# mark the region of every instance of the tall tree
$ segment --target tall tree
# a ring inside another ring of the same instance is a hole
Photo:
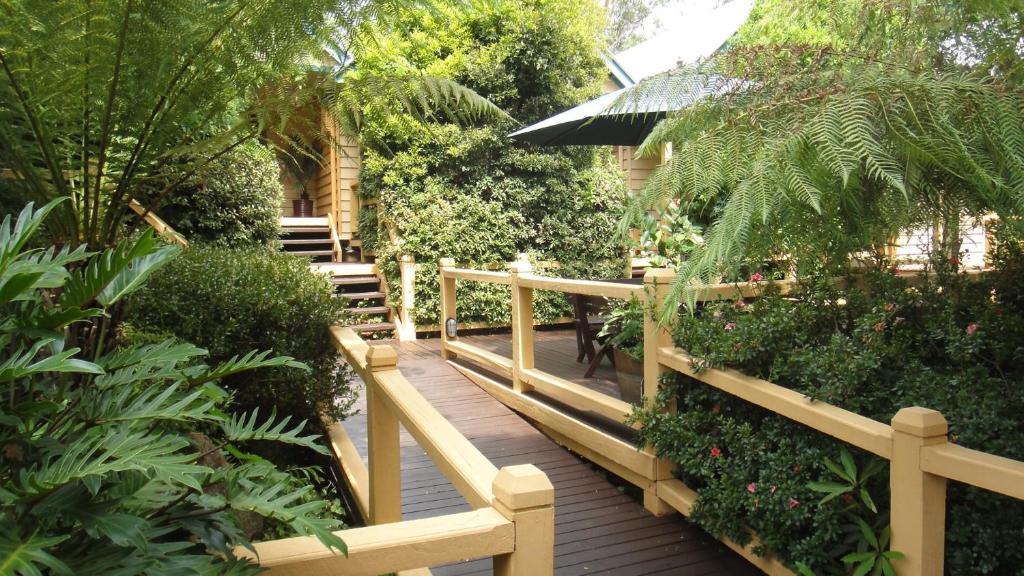
[[[83,241],[94,247],[112,244],[122,233],[132,191],[173,158],[193,157],[197,166],[213,160],[247,140],[285,125],[294,110],[323,100],[340,119],[352,118],[349,93],[372,88],[380,82],[402,83],[415,98],[406,98],[413,107],[458,99],[460,110],[478,114],[493,110],[479,98],[447,81],[426,83],[417,78],[366,78],[338,85],[336,74],[309,74],[326,57],[323,49],[341,37],[354,42],[359,25],[368,19],[383,20],[412,3],[344,0],[254,0],[143,2],[135,0],[73,0],[66,2],[11,1],[0,4],[3,21],[0,36],[0,169],[13,172],[0,181],[0,187],[19,187],[25,196],[42,201],[66,195],[74,200],[56,209],[50,231],[63,242]],[[163,194],[172,193],[176,182],[169,182]]]

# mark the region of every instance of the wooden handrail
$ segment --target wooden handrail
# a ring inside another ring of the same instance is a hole
[[[553,487],[543,472],[531,465],[508,466],[499,470],[413,387],[397,368],[397,353],[388,345],[369,346],[351,328],[335,326],[329,330],[333,343],[366,384],[370,462],[367,471],[350,474],[357,484],[363,482],[369,487],[365,505],[371,523],[392,527],[410,524],[401,520],[399,424],[403,425],[446,477],[478,512],[505,520],[511,527],[513,549],[495,549],[489,536],[475,532],[465,535],[472,543],[450,542],[445,534],[430,529],[444,524],[427,526],[427,535],[416,531],[416,546],[427,548],[439,546],[442,554],[461,554],[456,559],[490,556],[495,557],[495,573],[501,576],[545,576],[553,573],[553,542],[554,536]],[[426,556],[409,551],[412,558],[387,564],[387,553],[380,557],[380,563],[368,563],[367,574],[451,562],[446,556]],[[345,439],[336,437],[344,430],[332,426],[331,440],[337,454],[353,451]],[[280,574],[306,574],[303,562],[288,563],[290,572]],[[408,551],[393,542],[392,554],[403,555]],[[451,515],[444,521],[458,526],[459,515]],[[343,569],[349,574],[349,567],[332,562],[331,570]],[[316,561],[324,558],[322,548],[313,553]],[[494,531],[505,525],[499,523],[489,525]],[[357,495],[361,509],[363,496]],[[474,531],[481,526],[470,524]]]
[[[693,358],[683,350],[673,347],[663,347],[657,351],[657,358],[663,366],[717,388],[722,391],[827,434],[884,458],[890,458],[892,451],[892,430],[890,426],[823,402],[819,402],[789,388],[743,374],[735,370],[707,368],[698,371],[693,366]]]
[[[505,272],[452,268],[447,268],[442,271],[443,278],[468,280],[496,284],[502,284],[506,285],[510,284],[511,279],[509,273]]]
[[[342,250],[333,212],[328,212],[327,219],[332,244],[333,260],[336,262],[342,262]]]
[[[674,346],[667,328],[646,313],[644,331],[644,403],[654,401],[662,373],[672,370],[891,461],[893,536],[891,548],[904,554],[897,567],[900,573],[917,576],[941,574],[944,542],[945,483],[949,479],[1024,500],[1024,463],[949,443],[945,419],[936,411],[916,407],[901,409],[889,425],[808,397],[788,388],[729,369],[694,369],[690,354]],[[529,263],[522,259],[510,265],[510,274],[454,268],[454,261],[442,260],[440,271],[442,286],[442,318],[454,318],[456,306],[454,278],[512,285],[512,359],[502,358],[457,340],[457,336],[443,338],[442,349],[446,357],[462,356],[502,373],[511,373],[512,389],[469,370],[461,370],[498,399],[531,418],[556,439],[643,489],[645,507],[657,514],[672,509],[690,515],[698,495],[672,476],[672,464],[656,459],[650,447],[634,447],[626,453],[599,430],[527,394],[533,388],[575,409],[590,411],[621,422],[629,406],[618,400],[540,371],[533,364],[532,291],[541,289],[615,298],[637,297],[650,308],[659,308],[676,277],[667,269],[648,269],[643,287],[596,281],[535,276]],[[798,285],[794,280],[770,282],[723,283],[701,287],[697,301],[756,297],[772,286],[785,295]],[[726,543],[769,574],[793,574],[775,559],[755,556],[752,546],[741,546],[726,539]],[[863,278],[836,278],[838,287],[862,284]],[[912,284],[924,281],[919,272],[900,273]],[[968,271],[969,280],[981,278],[985,271]]]
[[[496,576],[552,576],[554,568],[554,490],[546,475],[533,465],[513,465],[499,470],[419,394],[397,368],[397,355],[390,346],[368,346],[351,328],[335,326],[329,331],[334,344],[363,379],[367,389],[367,416],[369,423],[369,470],[345,470],[362,510],[367,510],[372,526],[336,532],[348,548],[347,556],[328,548],[315,537],[296,537],[253,544],[254,551],[240,547],[234,551],[238,556],[255,560],[273,576],[369,576],[492,556]],[[399,423],[403,424],[455,486],[476,507],[475,511],[401,522]],[[344,468],[361,459],[340,423],[325,421],[332,447]]]
[[[491,486],[499,470],[418,392],[396,369],[376,373],[376,385],[386,405],[455,487],[474,508],[490,506],[494,497]]]
[[[273,576],[312,576],[342,574],[349,576],[372,576],[409,569],[458,562],[468,558],[478,558],[512,553],[515,549],[515,524],[491,507],[468,512],[341,531],[335,533],[345,542],[348,549],[347,557],[327,548],[314,537],[301,537],[282,539],[254,544],[255,553],[245,548],[236,549],[236,555],[258,561]]]
[[[155,229],[157,233],[168,238],[173,242],[187,248],[189,244],[185,237],[176,231],[156,214],[143,206],[136,199],[129,199],[129,207],[148,224]]]
[[[1024,501],[1024,462],[1017,461],[949,443],[941,443],[936,445],[924,447],[921,454],[921,468],[925,472],[1015,498]]]

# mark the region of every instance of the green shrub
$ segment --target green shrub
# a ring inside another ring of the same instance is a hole
[[[210,367],[203,363],[204,351],[190,344],[166,340],[149,345],[113,349],[104,345],[119,302],[177,254],[178,247],[161,245],[150,231],[92,257],[86,250],[26,250],[52,204],[37,211],[27,206],[15,224],[7,217],[0,225],[0,355],[0,379],[5,383],[0,415],[0,574],[256,574],[260,568],[235,557],[234,548],[261,534],[257,520],[265,518],[289,535],[314,534],[328,546],[344,547],[330,531],[341,526],[336,519],[316,518],[326,509],[307,482],[279,470],[270,462],[249,456],[238,459],[236,445],[256,439],[327,454],[315,436],[301,436],[303,425],[268,419],[268,413],[232,414],[228,395],[216,382],[262,367],[297,373],[302,366],[289,358],[252,354]]]
[[[333,288],[326,277],[311,271],[306,260],[264,248],[233,249],[198,245],[187,250],[175,261],[154,276],[148,286],[132,298],[127,318],[137,331],[170,333],[208,349],[212,361],[221,361],[255,348],[292,356],[308,365],[312,370],[305,374],[273,369],[225,379],[223,384],[235,393],[237,404],[249,410],[259,408],[266,413],[275,408],[279,413],[302,419],[315,418],[321,410],[336,418],[343,418],[351,402],[350,373],[330,341],[328,327],[342,320],[344,303],[332,296]]]
[[[160,187],[146,186],[138,199],[148,206],[154,206],[160,217],[190,240],[199,240],[225,246],[241,246],[270,243],[278,238],[283,194],[279,164],[273,151],[257,142],[248,142],[215,160],[177,186],[164,198],[156,197],[158,190],[184,176],[184,167],[169,168],[161,174],[162,181]]]
[[[376,206],[365,206],[360,208],[358,219],[358,228],[363,250],[373,253],[379,248],[380,242],[380,232],[378,224],[378,214]]]
[[[1008,255],[999,256],[1002,269],[975,283],[947,271],[917,287],[885,272],[867,274],[867,290],[838,290],[825,280],[810,281],[797,293],[783,298],[767,289],[763,297],[743,304],[710,303],[693,316],[681,315],[675,335],[677,344],[698,358],[698,366],[730,366],[887,424],[901,407],[922,406],[941,411],[950,423],[950,438],[958,444],[1024,461],[1024,363],[1020,362],[1024,343],[1024,288],[1020,283],[1024,257]],[[823,462],[840,454],[841,442],[680,375],[664,393],[664,402],[675,396],[679,409],[677,415],[640,414],[643,438],[653,444],[660,455],[679,463],[681,477],[701,493],[693,518],[710,531],[745,542],[747,525],[759,533],[765,548],[791,564],[800,561],[820,572],[842,571],[839,558],[850,550],[843,527],[852,524],[850,502],[838,499],[819,505],[822,496],[807,485],[831,477]],[[1024,550],[1004,545],[1024,530],[1024,503],[951,482],[948,495],[946,566],[950,574],[1016,574],[1024,570]],[[887,476],[881,473],[870,482],[869,491],[879,506],[879,513],[855,512],[879,531],[887,522],[889,499]],[[855,458],[862,466],[877,458],[854,450]]]

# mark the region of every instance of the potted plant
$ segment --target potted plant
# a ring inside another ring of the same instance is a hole
[[[309,195],[308,184],[315,178],[320,167],[319,155],[313,147],[297,139],[293,139],[292,146],[293,152],[287,154],[283,161],[285,169],[300,188],[300,197],[292,200],[293,206],[293,217],[312,217],[314,208],[313,202]]]
[[[613,347],[613,355],[622,399],[634,403],[640,401],[642,385],[644,342],[644,318],[645,310],[642,302],[634,297],[627,301],[619,301],[612,306],[598,335],[598,339]]]

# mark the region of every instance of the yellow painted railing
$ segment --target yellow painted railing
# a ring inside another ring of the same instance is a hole
[[[157,233],[169,239],[173,242],[183,247],[188,247],[188,243],[184,236],[177,232],[168,224],[161,219],[158,215],[144,207],[140,203],[134,199],[129,199],[129,207],[148,224],[155,229]]]
[[[369,454],[366,467],[339,423],[327,423],[331,445],[344,470],[358,504],[371,526],[337,532],[349,548],[347,557],[328,549],[314,537],[297,537],[254,544],[255,551],[237,550],[240,555],[254,558],[274,576],[372,575],[412,570],[476,558],[493,557],[495,575],[501,576],[549,576],[553,574],[554,550],[554,488],[545,474],[533,465],[515,465],[498,469],[421,396],[398,370],[396,350],[387,345],[369,346],[350,328],[335,327],[330,330],[334,343],[366,384]],[[402,522],[399,428],[401,423],[472,507],[474,511]]]
[[[888,425],[810,398],[790,389],[728,369],[694,369],[691,357],[673,344],[668,331],[649,314],[645,314],[643,402],[653,401],[662,373],[675,371],[890,461],[892,547],[905,555],[896,565],[901,576],[939,576],[943,573],[946,486],[948,479],[1024,500],[1024,462],[1015,461],[949,443],[947,422],[939,412],[921,407],[903,407]],[[529,263],[523,260],[510,264],[507,274],[455,268],[453,260],[441,259],[441,319],[457,318],[456,280],[510,284],[512,288],[512,358],[506,358],[442,333],[442,350],[446,358],[470,360],[494,374],[511,379],[511,387],[459,363],[454,366],[502,402],[530,418],[556,440],[644,490],[644,506],[653,513],[662,514],[674,510],[689,516],[699,495],[673,476],[671,463],[658,459],[649,448],[632,444],[527,393],[534,389],[576,410],[590,412],[621,423],[633,407],[627,403],[536,369],[533,351],[532,295],[535,288],[613,298],[637,297],[648,306],[660,307],[675,276],[668,270],[648,269],[642,286],[533,276]],[[699,300],[730,299],[760,295],[766,283],[713,284],[702,291]],[[728,540],[722,540],[768,574],[788,575],[793,573],[775,559],[754,555],[756,538],[744,548]],[[774,283],[784,294],[794,286],[792,281]]]

